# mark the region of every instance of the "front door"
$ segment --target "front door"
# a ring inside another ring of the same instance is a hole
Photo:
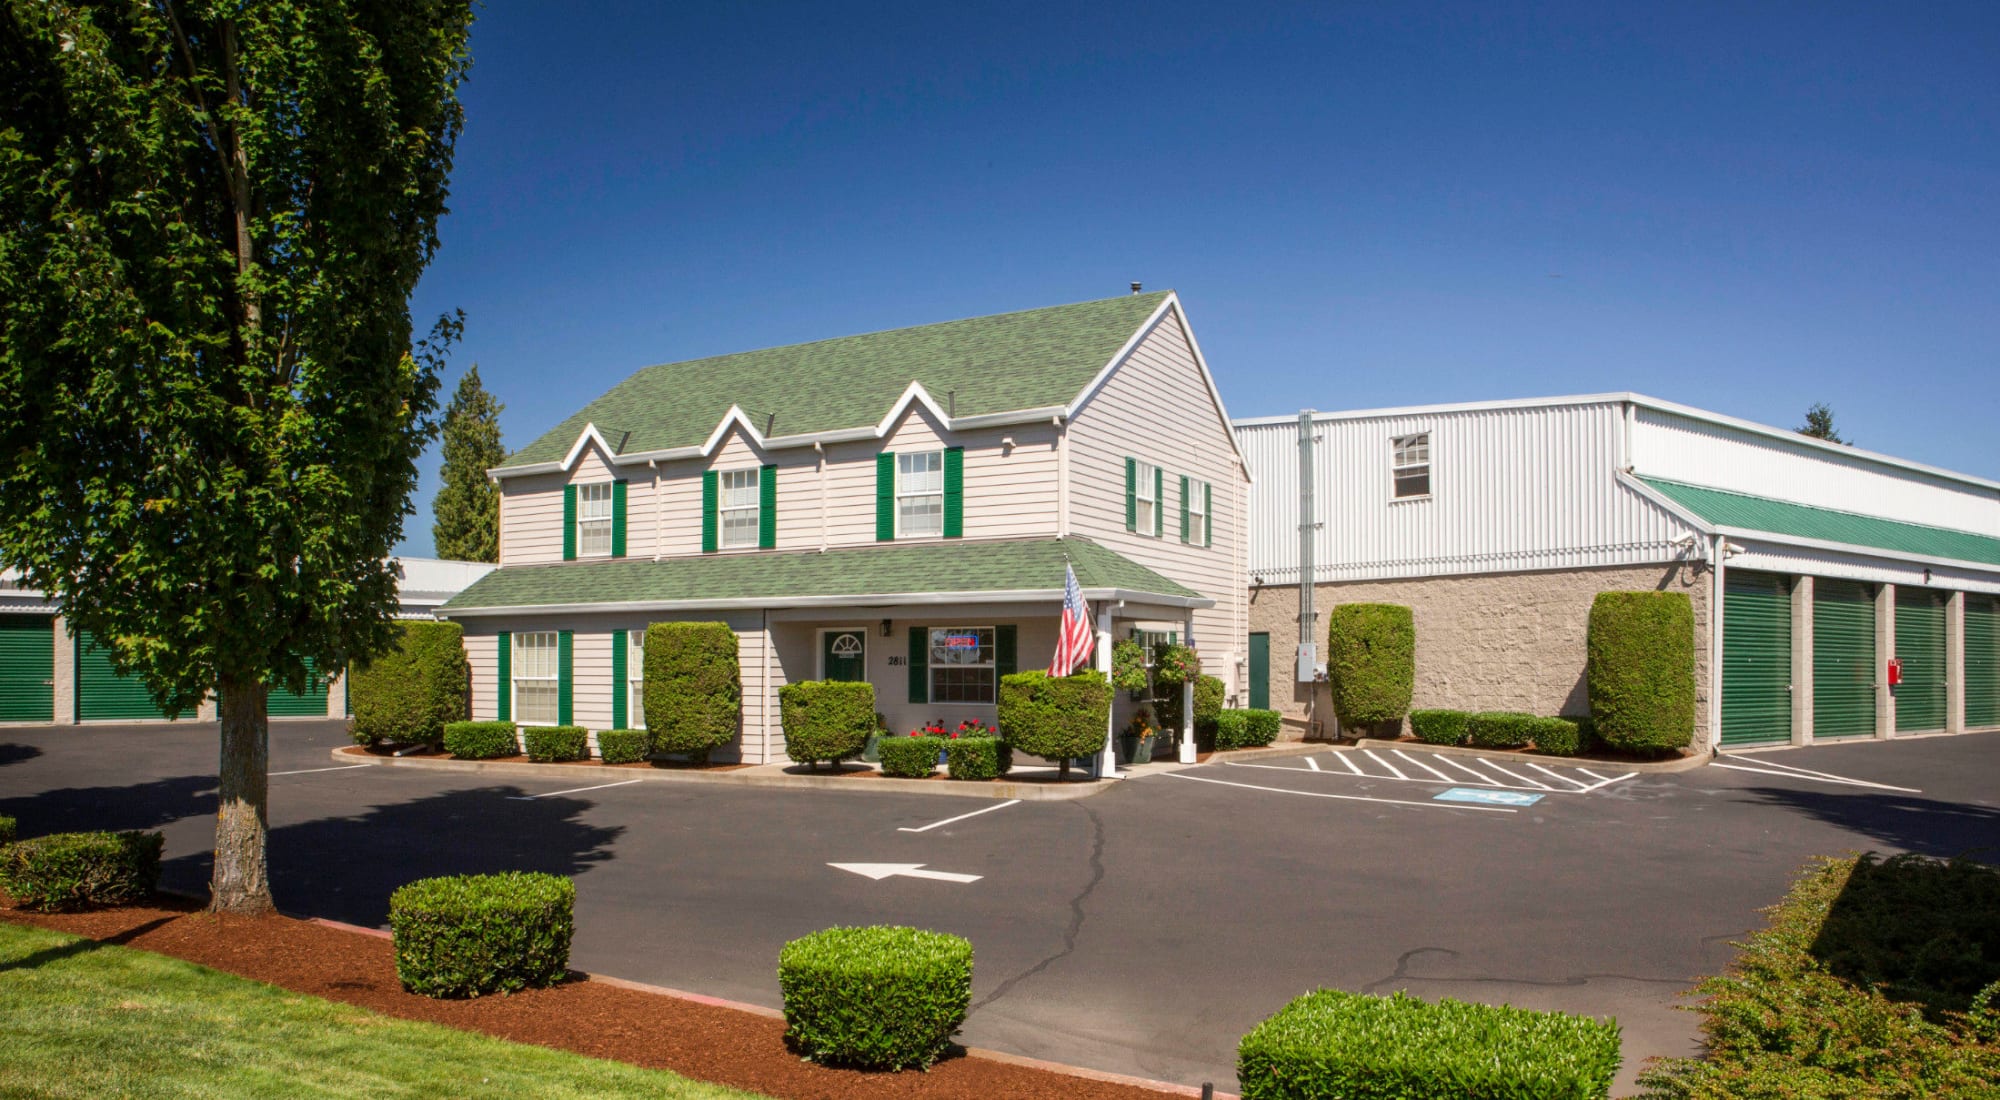
[[[866,679],[865,664],[865,630],[858,629],[830,630],[822,633],[822,666],[824,679],[831,681],[861,681]]]
[[[1248,687],[1249,707],[1256,709],[1269,709],[1269,662],[1270,636],[1266,631],[1250,634],[1249,663],[1249,683]]]

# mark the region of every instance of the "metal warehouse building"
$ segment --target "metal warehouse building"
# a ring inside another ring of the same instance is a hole
[[[1237,420],[1252,474],[1249,570],[1252,578],[1249,695],[1329,734],[1334,728],[1326,690],[1299,677],[1301,633],[1324,648],[1324,610],[1339,602],[1372,601],[1411,605],[1418,627],[1415,707],[1586,714],[1585,641],[1590,602],[1602,590],[1662,589],[1688,593],[1695,609],[1701,715],[1695,748],[1950,732],[2000,726],[2000,484],[1638,395],[1612,394]],[[1302,609],[1301,578],[1312,580]]]

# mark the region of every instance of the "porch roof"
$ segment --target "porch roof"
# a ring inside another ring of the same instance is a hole
[[[1212,607],[1214,601],[1088,539],[1071,537],[1010,540],[957,540],[893,543],[812,551],[721,554],[660,560],[624,559],[496,568],[440,608],[441,617],[457,618],[520,612],[735,609],[824,606],[1062,601],[1066,557],[1088,600],[1121,599],[1175,608]]]

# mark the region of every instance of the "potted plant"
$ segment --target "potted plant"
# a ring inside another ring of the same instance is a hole
[[[1135,711],[1119,738],[1119,746],[1128,763],[1136,765],[1151,762],[1155,735],[1158,731],[1147,708],[1142,707]]]

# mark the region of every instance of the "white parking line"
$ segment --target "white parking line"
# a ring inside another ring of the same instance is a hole
[[[1516,772],[1485,756],[1466,759],[1443,753],[1407,753],[1399,749],[1387,749],[1412,770],[1429,774],[1408,774],[1370,749],[1332,754],[1347,768],[1347,774],[1318,767],[1313,757],[1304,757],[1307,766],[1228,761],[1223,766],[1297,772],[1306,771],[1376,780],[1423,783],[1466,784],[1510,790],[1548,792],[1558,794],[1585,794],[1634,777],[1637,772],[1608,777],[1580,768],[1572,769],[1596,781],[1590,783],[1531,761],[1520,762],[1548,776],[1552,782],[1545,783]],[[1361,755],[1381,766],[1384,775],[1362,769],[1353,762]],[[1443,764],[1468,777],[1463,779],[1433,765]],[[1479,764],[1513,780],[1503,779],[1473,766]]]
[[[898,831],[914,833],[922,833],[946,825],[961,821],[1013,805],[1018,804],[1021,800],[1013,799],[998,804],[919,827],[900,827]]]
[[[1333,754],[1335,759],[1339,761],[1353,774],[1357,776],[1362,776],[1366,774],[1355,765],[1349,757],[1351,755],[1346,752],[1337,752]]]
[[[585,792],[623,786],[641,782],[638,778],[625,781],[556,791],[526,796],[508,796],[508,800],[533,800],[561,795]]]
[[[1504,767],[1491,759],[1481,757],[1480,762],[1493,769],[1532,787],[1544,790],[1553,790],[1554,788],[1531,778],[1516,773]]]
[[[1322,771],[1315,758],[1308,756],[1304,758],[1310,770],[1317,772]]]
[[[1838,785],[1844,785],[1906,793],[1919,794],[1922,790],[1822,774],[1804,773],[1798,771],[1758,768],[1716,761],[1709,765],[1717,768]]]
[[[1362,750],[1368,757],[1391,772],[1396,779],[1403,780],[1410,778],[1380,757],[1372,750]]]
[[[1444,762],[1453,766],[1475,777],[1477,782],[1490,786],[1506,786],[1479,771],[1478,771],[1462,763],[1453,756],[1446,754],[1441,754],[1440,759]]]
[[[1415,766],[1420,767],[1446,782],[1454,782],[1450,778],[1440,771],[1412,757],[1400,750],[1392,750],[1396,756]]]
[[[1452,804],[1427,801],[1410,801],[1335,794],[1323,792],[1299,791],[1241,783],[1192,775],[1184,772],[1159,773],[1168,777],[1269,792],[1339,800],[1356,801],[1427,808],[1509,813],[1518,812],[1510,808],[1463,804]],[[1282,769],[1296,771],[1300,769]]]
[[[1559,781],[1573,784],[1580,788],[1588,789],[1590,784],[1583,783],[1535,763],[1529,761],[1528,766]]]
[[[1896,787],[1829,773],[1812,770],[1774,760],[1758,757],[1755,762],[1763,765],[1824,779],[1854,783],[1866,783],[1891,789],[1919,793],[1915,789]]]
[[[320,773],[325,772],[340,771],[373,766],[368,764],[355,764],[357,765],[337,766],[267,773],[269,777]]]

